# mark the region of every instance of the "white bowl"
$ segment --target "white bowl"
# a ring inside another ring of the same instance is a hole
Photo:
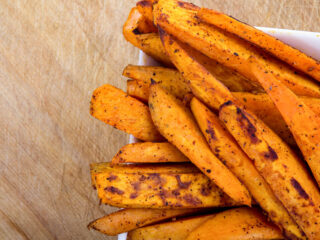
[[[256,27],[259,29],[298,49],[310,56],[320,61],[320,33],[314,32],[301,31],[293,30],[282,29],[262,27]],[[138,65],[153,66],[158,64],[157,62],[140,50],[139,56],[139,60]],[[126,240],[127,236],[127,233],[123,233],[118,235],[118,240]],[[131,134],[130,136],[129,143],[134,143],[136,140]]]

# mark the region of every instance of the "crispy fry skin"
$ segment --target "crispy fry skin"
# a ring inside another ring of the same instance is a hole
[[[168,164],[160,165],[156,164],[130,165],[116,165],[110,166],[109,163],[102,163],[104,170],[99,172],[95,171],[95,165],[91,166],[91,173],[93,176],[99,197],[103,203],[118,207],[135,208],[192,208],[215,207],[219,207],[236,205],[234,201],[225,194],[207,177],[191,164]]]
[[[200,62],[201,57],[200,53],[196,51],[182,43],[177,41],[174,39],[160,28],[159,27],[159,31],[161,39],[166,51],[169,56],[171,61],[177,68],[184,78],[187,79],[193,94],[200,99],[210,107],[216,107],[231,99],[234,101],[236,101],[233,97],[230,91],[207,70]],[[196,59],[200,61],[196,61]]]
[[[92,96],[90,110],[91,115],[96,118],[118,129],[126,132],[133,135],[137,138],[146,141],[159,141],[163,140],[162,136],[159,133],[155,127],[150,116],[150,113],[147,106],[146,106],[141,102],[129,96],[123,91],[108,84],[105,84],[94,91]]]
[[[292,133],[312,172],[319,186],[320,186],[320,115],[314,112],[302,99],[295,95],[292,91],[266,71],[254,64],[253,63],[252,68],[253,73],[259,81],[275,104]]]
[[[140,66],[128,65],[123,72],[123,76],[134,79],[135,81],[130,80],[127,83],[127,93],[143,101],[147,101],[151,79],[158,83],[180,99],[183,99],[185,95],[192,91],[184,77],[176,70],[171,68],[148,66]],[[210,73],[223,83],[232,91],[239,91],[259,92],[263,91],[261,87],[254,85],[239,74],[223,66],[211,59],[199,53],[198,54],[202,60],[202,63]]]
[[[175,162],[189,162],[189,159],[182,154],[176,147],[171,144],[167,142],[160,143],[146,142],[141,142],[139,143],[134,143],[126,145],[120,149],[116,155],[113,158],[111,162],[114,164],[125,163],[154,163]]]
[[[269,96],[265,93],[257,94],[234,92],[233,95],[242,103],[244,107],[248,109],[255,114],[258,118],[262,120],[278,135],[287,143],[292,146],[297,146],[294,139],[289,129],[278,110],[276,108]],[[313,104],[313,100],[316,105],[318,101],[320,105],[320,99],[307,97],[302,97],[305,98],[310,99],[310,103]]]
[[[285,235],[290,239],[305,239],[303,233],[292,219],[280,201],[276,197],[267,183],[259,173],[248,156],[244,153],[216,115],[209,110],[205,105],[195,98],[193,98],[191,102],[191,109],[196,119],[201,130],[214,154],[238,177],[247,188],[256,201],[268,215],[270,219],[282,229]]]
[[[117,211],[95,220],[88,224],[88,228],[96,230],[108,235],[112,236],[129,231],[167,219],[174,217],[181,216],[201,211],[198,209],[135,209],[124,209]]]
[[[237,141],[242,148],[253,161],[257,169],[270,186],[276,196],[282,203],[288,211],[291,216],[304,232],[309,240],[316,240],[320,239],[320,230],[319,226],[320,218],[320,195],[316,185],[303,164],[289,147],[260,120],[256,118],[253,114],[249,114],[242,109],[231,102],[228,102],[221,106],[219,116],[229,131]]]
[[[205,216],[200,216],[183,219],[179,220],[150,226],[136,229],[128,233],[128,240],[142,240],[140,239],[149,240],[185,240],[189,233],[214,215],[207,215]]]
[[[154,26],[152,22],[151,22],[147,19],[143,17],[142,18],[139,22],[137,29],[138,31],[135,32],[142,34],[157,33],[158,29]]]
[[[154,66],[142,66],[128,65],[123,71],[122,75],[139,81],[139,88],[143,88],[144,90],[139,90],[148,93],[149,95],[149,91],[145,89],[149,89],[149,84],[150,86],[151,81],[158,83],[168,91],[176,96],[181,99],[188,93],[192,91],[186,81],[177,70],[169,68]]]
[[[260,240],[285,239],[282,235],[280,230],[274,225],[267,221],[267,219],[257,209],[251,208],[238,208],[234,209],[228,210],[217,214],[207,220],[200,225],[191,232],[185,240],[202,240],[213,239],[212,237],[217,240]]]
[[[130,79],[131,80],[127,80],[127,94],[145,103],[149,102],[148,101],[149,93],[149,84],[140,80]]]
[[[248,69],[248,63],[250,56],[254,56],[265,69],[274,74],[278,79],[292,90],[299,95],[318,97],[320,96],[320,90],[319,85],[311,80],[311,78],[299,74],[292,68],[245,41],[233,35],[211,25],[201,23],[197,17],[197,10],[193,10],[183,7],[183,4],[180,4],[181,1],[169,0],[159,0],[158,3],[153,5],[153,9],[154,19],[159,26],[169,33],[218,62],[237,71],[255,83],[257,81],[251,73],[250,69]]]
[[[272,36],[267,34],[262,31],[231,17],[219,12],[209,9],[203,8],[198,11],[197,15],[200,19],[200,20],[213,25],[236,35],[260,47],[292,66],[307,74],[320,82],[320,62],[308,56],[302,52],[286,44]]]
[[[283,119],[280,113],[268,95],[269,94],[254,94],[243,92],[233,92],[233,95],[238,98],[239,101],[248,109],[252,112],[259,118],[265,122],[268,126],[284,140],[290,145],[296,146],[296,144],[292,135],[287,125]],[[312,111],[318,115],[320,115],[320,99],[318,98],[305,97],[301,96],[303,97],[299,97]]]
[[[153,6],[153,1],[151,0],[141,0],[136,3],[137,8],[142,15],[152,23],[153,23],[153,15],[152,10],[153,12],[152,4]]]
[[[207,57],[183,43],[176,40],[169,35],[160,28],[159,29],[159,34],[165,49],[170,58],[172,62],[177,68],[181,74],[188,82],[193,94],[204,102],[211,107],[219,106],[228,99],[233,99],[232,95],[227,87],[223,84],[224,82],[223,77],[219,76],[212,71],[208,71],[216,67],[212,65]]]
[[[157,84],[153,84],[150,88],[149,105],[152,118],[155,124],[164,137],[175,146],[184,154],[219,187],[232,198],[239,203],[247,205],[251,205],[251,198],[247,190],[233,174],[225,167],[221,161],[214,156],[207,144],[190,111],[177,99],[172,95],[167,92]]]
[[[123,27],[123,34],[126,40],[132,44],[136,47],[140,49],[148,55],[152,57],[156,60],[161,62],[168,66],[172,65],[163,48],[158,33],[149,33],[141,34],[139,31],[139,24],[144,18],[135,6],[131,11]]]

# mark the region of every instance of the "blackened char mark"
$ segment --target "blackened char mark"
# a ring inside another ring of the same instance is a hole
[[[152,2],[147,0],[141,0],[143,1],[139,1],[137,4],[138,7],[139,5],[144,7],[148,7],[152,6]]]
[[[136,35],[140,35],[141,33],[138,28],[135,28],[132,32]]]
[[[238,114],[237,120],[240,124],[242,129],[244,129],[247,133],[250,138],[251,142],[251,143],[256,144],[260,142],[259,138],[256,135],[257,130],[253,124],[250,121],[247,117],[239,107],[237,107],[237,116]]]
[[[107,180],[111,182],[112,181],[118,178],[116,177],[118,176],[111,174],[110,175],[107,179]]]
[[[183,198],[187,203],[192,205],[195,206],[202,204],[202,201],[196,197],[195,197],[190,194],[185,194],[183,197]]]
[[[191,183],[191,181],[186,182],[182,182],[180,176],[181,175],[176,175],[175,177],[177,181],[178,185],[179,188],[182,189],[188,189]]]
[[[130,199],[134,199],[137,198],[138,194],[139,193],[135,192],[130,194]]]
[[[212,191],[212,185],[211,181],[208,181],[207,184],[202,184],[201,189],[200,191],[201,195],[205,196],[209,196]]]
[[[150,179],[151,179],[156,182],[155,183],[155,184],[160,186],[162,184],[162,180],[159,173],[150,173],[152,174],[148,174]]]
[[[201,8],[191,3],[180,1],[179,1],[177,2],[180,7],[190,10],[198,10]]]
[[[140,182],[135,182],[130,184],[132,185],[132,186],[135,191],[141,190],[140,189]]]
[[[233,19],[246,25],[250,26],[250,25],[234,17],[230,15],[228,16]]]
[[[291,178],[291,180],[290,180],[292,185],[296,190],[301,197],[307,200],[308,198],[309,200],[309,196],[305,191],[300,184],[295,178]]]
[[[216,137],[215,132],[212,126],[212,124],[208,119],[207,121],[207,125],[206,134],[207,132],[210,136],[212,140],[217,140]]]
[[[125,192],[115,187],[111,186],[112,187],[106,187],[104,190],[108,192],[110,192],[114,194],[123,195],[124,193]]]
[[[268,147],[268,152],[265,152],[263,156],[267,159],[272,160],[270,161],[274,161],[278,159],[278,155],[277,154],[274,150],[274,149],[269,146]]]

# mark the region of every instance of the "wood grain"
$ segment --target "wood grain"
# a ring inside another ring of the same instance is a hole
[[[106,82],[124,89],[126,80],[121,75],[123,67],[129,63],[138,63],[138,50],[127,44],[122,36],[122,25],[124,20],[135,1],[101,0],[52,0],[48,1],[22,0],[0,0],[0,156],[0,239],[115,239],[86,229],[86,225],[90,221],[114,209],[98,205],[97,197],[90,184],[89,162],[109,161],[119,148],[129,140],[127,135],[100,122],[89,115],[89,103],[92,90]],[[219,0],[207,1],[202,0],[194,3],[227,12],[235,17],[254,25],[320,31],[320,0],[283,0],[235,0],[223,1]]]

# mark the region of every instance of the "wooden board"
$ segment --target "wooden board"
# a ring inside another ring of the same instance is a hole
[[[121,76],[122,68],[129,63],[137,63],[138,50],[126,43],[122,36],[122,25],[134,1],[103,0],[68,0],[33,1],[23,0],[0,0],[0,181],[0,239],[115,239],[89,230],[85,227],[89,221],[113,210],[113,208],[98,205],[98,199],[90,184],[89,169],[89,162],[109,161],[119,148],[128,141],[128,136],[89,116],[89,103],[92,90],[105,83],[110,83],[118,87],[125,88],[125,79]],[[317,31],[320,26],[320,5],[318,0],[311,1],[247,0],[211,1],[194,1],[194,3],[227,12],[237,18],[254,25]]]

